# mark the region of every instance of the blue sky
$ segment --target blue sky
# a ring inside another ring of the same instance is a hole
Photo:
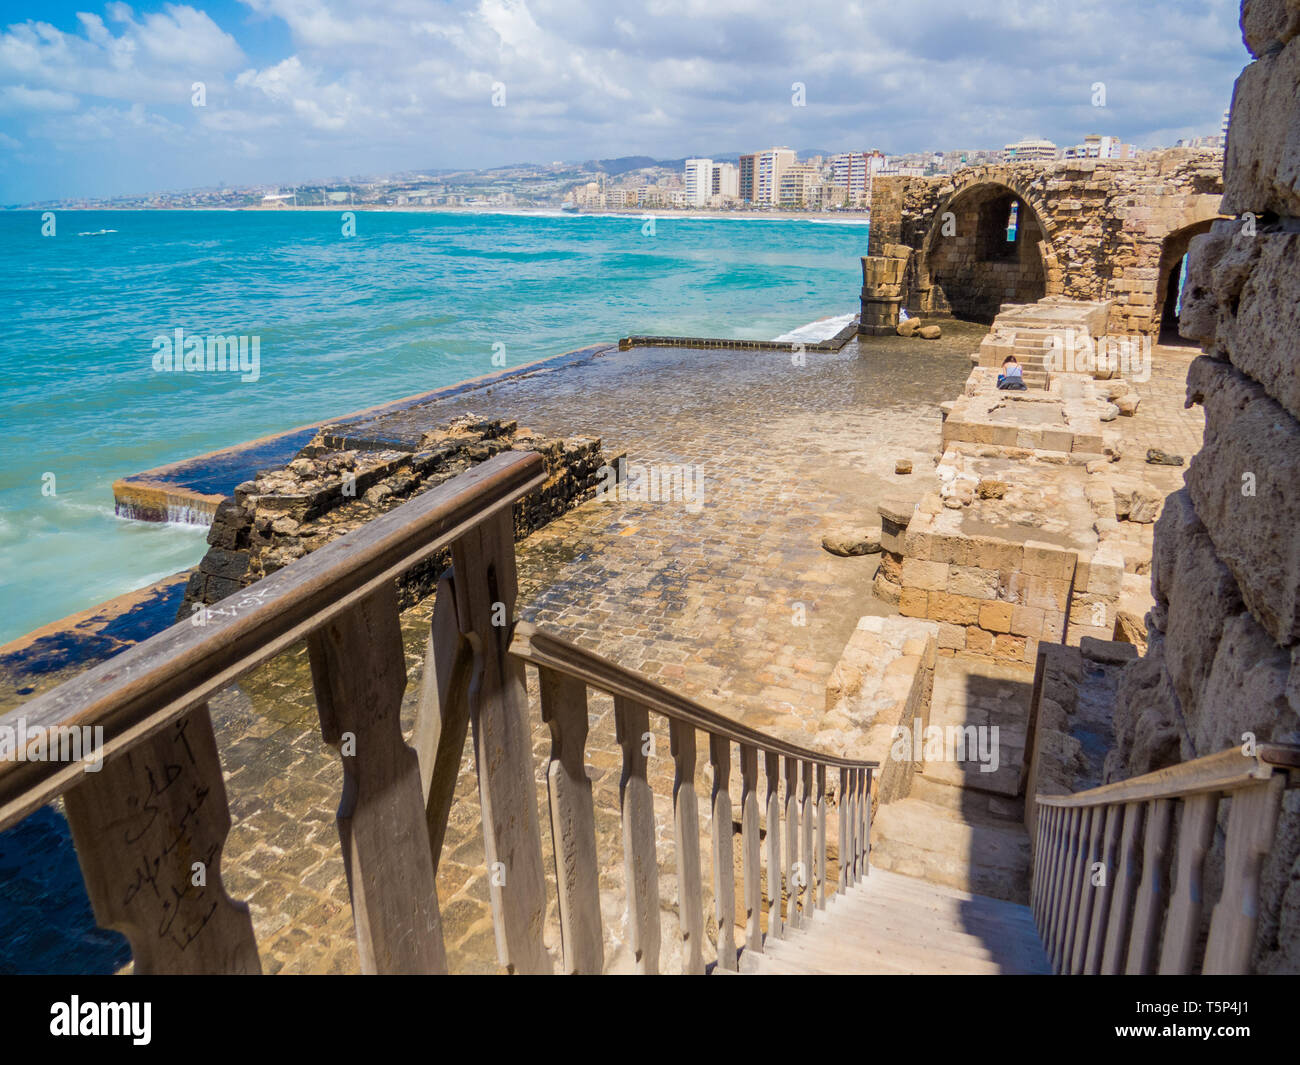
[[[468,167],[639,154],[667,157],[751,150],[775,144],[835,150],[992,147],[1033,134],[1070,144],[1095,131],[1150,147],[1216,131],[1247,53],[1240,41],[1235,0],[806,0],[794,5],[739,0],[196,0],[192,3],[83,4],[55,0],[0,0],[0,204],[226,184],[291,182],[432,167]],[[1092,106],[1096,82],[1105,83],[1106,107]],[[804,84],[806,106],[792,105],[793,83]],[[193,106],[193,83],[205,85],[205,106]],[[505,86],[505,107],[491,104],[496,85]]]

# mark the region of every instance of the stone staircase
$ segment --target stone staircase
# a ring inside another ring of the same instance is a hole
[[[913,778],[906,798],[878,806],[872,826],[871,866],[962,890],[1020,903],[1028,900],[1030,873],[1030,845],[1024,825],[1024,800],[1019,797],[1032,673],[1014,665],[945,656],[937,664],[928,725],[940,728],[998,727],[998,764],[995,772],[982,772],[978,763],[927,759],[922,772]]]
[[[1051,974],[1051,967],[1038,935],[1028,906],[993,899],[872,867],[865,879],[842,895],[836,895],[800,929],[787,929],[783,939],[766,938],[762,953],[747,951],[741,957],[740,972],[758,975],[920,974]]]

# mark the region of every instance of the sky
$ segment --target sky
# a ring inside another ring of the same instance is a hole
[[[777,145],[831,151],[990,148],[1033,135],[1072,145],[1089,133],[1114,135],[1147,148],[1216,132],[1244,62],[1236,0],[638,0],[201,0],[193,4],[0,0],[0,205],[233,184],[287,183],[435,168],[473,168],[636,155],[670,158],[749,151]]]

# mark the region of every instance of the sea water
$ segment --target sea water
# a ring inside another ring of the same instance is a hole
[[[866,226],[795,220],[498,213],[357,211],[350,225],[342,211],[69,211],[0,213],[0,643],[196,563],[205,551],[204,527],[144,523],[115,517],[111,482],[155,466],[629,334],[692,335],[742,339],[809,338],[808,322],[855,309]],[[165,368],[161,339],[184,336],[256,340],[257,371],[184,371]]]

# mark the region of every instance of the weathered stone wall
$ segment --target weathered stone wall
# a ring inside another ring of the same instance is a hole
[[[1223,212],[1234,215],[1192,241],[1181,323],[1183,335],[1200,343],[1205,354],[1188,371],[1188,402],[1202,404],[1207,420],[1203,447],[1190,464],[1184,489],[1169,497],[1155,531],[1152,584],[1156,605],[1148,617],[1149,649],[1123,675],[1115,711],[1116,743],[1106,763],[1108,778],[1122,778],[1239,745],[1248,732],[1261,741],[1300,742],[1300,35],[1300,1],[1258,0],[1243,6],[1243,35],[1254,56],[1235,87],[1225,162]],[[1274,848],[1263,869],[1256,967],[1263,971],[1300,973],[1300,792],[1287,792]],[[1207,877],[1207,899],[1217,892],[1225,816],[1223,810]]]
[[[873,184],[869,255],[886,256],[886,245],[902,244],[914,249],[904,284],[904,303],[910,314],[956,313],[990,321],[1001,302],[1028,302],[1043,295],[1062,295],[1077,300],[1113,300],[1109,332],[1119,334],[1154,334],[1159,328],[1169,274],[1179,261],[1190,232],[1202,230],[1218,215],[1222,183],[1220,154],[1204,150],[1173,149],[1132,160],[1070,160],[971,167],[945,178],[877,177]],[[1009,206],[1008,196],[1020,201],[1019,233],[1011,254],[997,246],[994,214]]]
[[[190,579],[178,617],[190,616],[199,604],[213,604],[408,500],[505,450],[534,450],[545,457],[548,482],[513,506],[516,539],[521,539],[595,494],[600,470],[606,463],[599,438],[546,439],[518,429],[515,422],[469,418],[425,434],[415,450],[345,448],[346,438],[327,426],[287,466],[262,472],[255,480],[243,483],[218,508],[208,535],[209,550]],[[450,557],[445,550],[409,570],[399,581],[399,598],[404,608],[431,594]]]

